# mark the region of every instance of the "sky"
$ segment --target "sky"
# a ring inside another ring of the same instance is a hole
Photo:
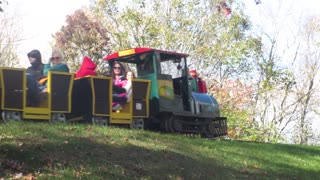
[[[34,49],[38,49],[42,54],[44,63],[50,58],[51,48],[50,43],[52,40],[52,35],[60,29],[65,24],[66,16],[73,13],[76,10],[84,7],[90,5],[90,0],[8,0],[9,4],[8,9],[12,13],[17,15],[19,24],[21,31],[23,39],[20,44],[18,48],[19,57],[21,62],[22,66],[26,67],[28,64],[27,53]]]
[[[311,16],[320,16],[320,0],[261,0],[261,4],[255,6],[254,0],[245,0],[246,4],[245,12],[250,16],[250,19],[255,27],[257,32],[263,32],[273,36],[277,34],[279,38],[278,41],[281,41],[284,48],[286,48],[295,35],[301,31],[307,18]]]
[[[43,56],[44,63],[46,62],[50,55],[51,51],[50,43],[52,40],[52,35],[60,29],[65,23],[66,15],[71,14],[76,10],[88,6],[91,0],[13,0],[8,0],[9,4],[8,9],[11,13],[15,13],[19,18],[19,23],[22,35],[25,40],[21,41],[18,50],[19,56],[22,66],[28,66],[28,62],[26,54],[33,49],[39,49]],[[303,17],[310,15],[319,14],[320,10],[320,0],[261,0],[261,4],[256,5],[253,0],[243,0],[245,7],[245,13],[249,15],[251,20],[259,32],[261,27],[264,32],[271,33],[281,28],[283,33],[282,40],[284,42],[291,37],[291,33],[295,32],[301,24]]]

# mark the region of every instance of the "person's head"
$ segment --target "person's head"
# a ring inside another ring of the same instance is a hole
[[[36,50],[33,50],[28,53],[27,54],[29,61],[31,65],[40,64],[42,63],[42,59],[40,51],[35,49]]]
[[[130,79],[134,79],[135,77],[135,75],[133,71],[129,71],[127,72],[126,73],[125,77],[128,81]]]
[[[196,70],[190,70],[189,72],[191,76],[191,77],[196,78],[197,78],[197,74]]]
[[[120,76],[125,74],[126,72],[125,68],[123,64],[119,62],[115,62],[113,65],[111,76],[114,78],[117,76]]]
[[[51,64],[54,65],[61,63],[62,63],[63,59],[62,53],[60,51],[54,50],[52,51],[52,55],[50,59]]]

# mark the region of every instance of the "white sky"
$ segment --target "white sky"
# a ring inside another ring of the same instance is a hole
[[[25,66],[28,66],[28,62],[26,54],[33,49],[39,49],[42,54],[44,63],[49,57],[51,51],[50,42],[52,39],[51,35],[58,31],[65,23],[66,15],[71,14],[78,9],[89,5],[91,0],[8,0],[9,4],[8,8],[12,13],[16,13],[19,18],[20,16],[19,22],[20,23],[22,36],[27,40],[21,42],[18,50],[21,63]],[[297,29],[298,25],[300,17],[320,13],[320,0],[261,0],[262,4],[255,5],[254,0],[243,0],[246,6],[245,13],[246,11],[255,25],[263,27],[264,31],[269,33],[273,31],[277,28],[282,28],[286,29],[285,36],[291,36],[287,32],[293,29]],[[277,18],[277,24],[270,24],[274,22],[272,18]]]
[[[27,53],[34,49],[39,49],[43,57],[43,62],[47,62],[51,52],[50,42],[52,41],[52,35],[60,29],[65,23],[66,15],[72,14],[76,10],[89,5],[91,0],[8,0],[9,3],[8,10],[12,11],[13,14],[17,14],[19,18],[19,22],[21,29],[22,37],[27,40],[21,41],[18,52],[21,63],[24,66],[28,66]]]

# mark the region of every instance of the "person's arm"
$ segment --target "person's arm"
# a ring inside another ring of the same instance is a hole
[[[48,71],[52,70],[51,69],[51,67],[50,63],[46,64],[44,66],[43,72],[44,76],[47,76],[48,75]]]
[[[113,84],[113,92],[117,92],[115,93],[114,94],[126,93],[126,89],[123,88]]]
[[[124,88],[125,88],[127,93],[131,90],[132,86],[132,80],[130,79],[125,81],[127,82],[124,84]]]

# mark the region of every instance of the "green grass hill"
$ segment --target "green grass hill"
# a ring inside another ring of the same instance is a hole
[[[223,140],[212,140],[187,137],[183,135],[168,134],[111,127],[101,127],[79,124],[54,124],[39,122],[26,122],[0,123],[0,179],[133,179],[253,179],[315,179],[320,178],[320,147],[295,145],[258,143]]]

